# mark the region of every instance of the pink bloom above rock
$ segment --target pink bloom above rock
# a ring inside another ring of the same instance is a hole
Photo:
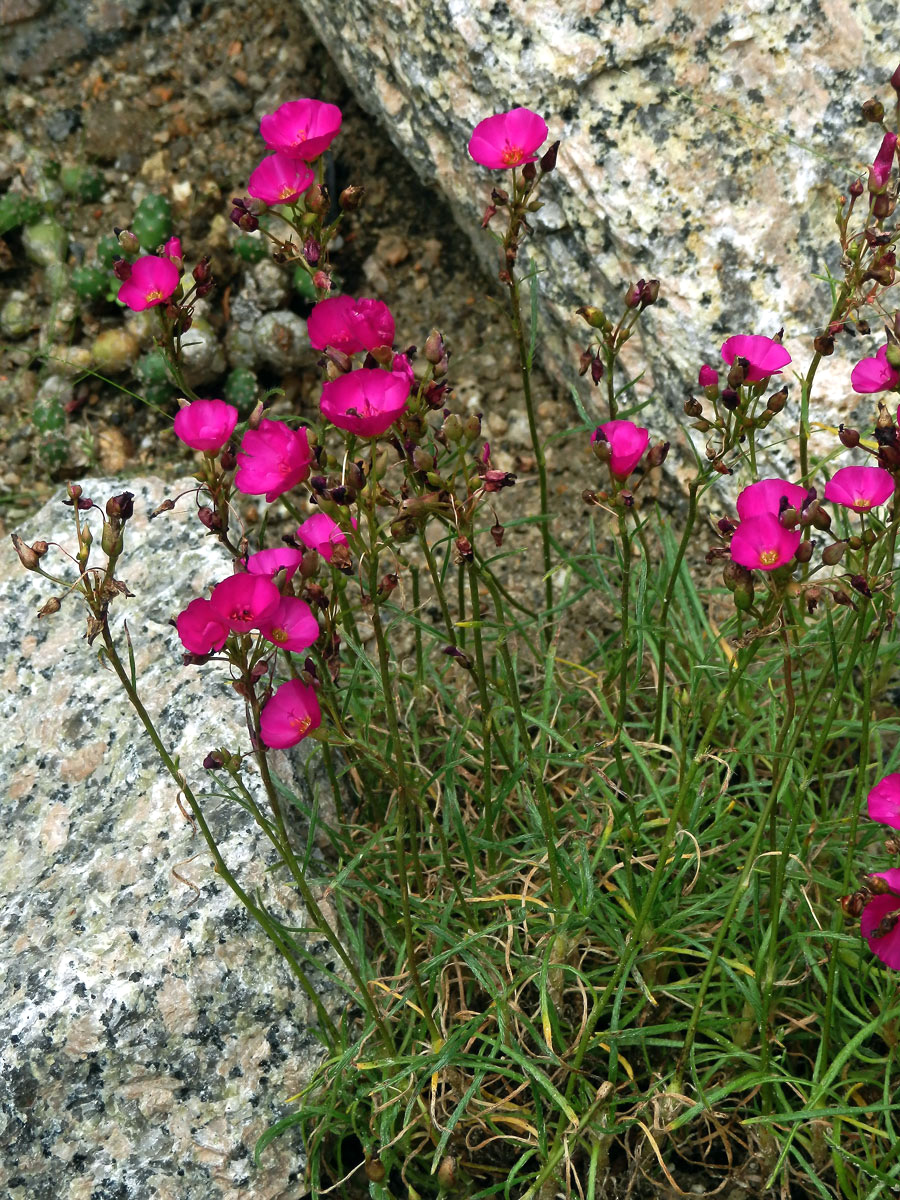
[[[405,409],[410,390],[410,380],[397,373],[376,369],[360,368],[323,384],[320,405],[321,413],[337,427],[362,437],[378,437],[386,431]]]
[[[868,815],[870,819],[895,829],[900,829],[900,774],[894,773],[886,776],[875,785],[868,794],[867,801]]]
[[[793,360],[781,344],[767,337],[760,335],[736,335],[726,340],[721,349],[722,359],[731,365],[739,357],[747,359],[750,366],[744,380],[749,383],[758,382],[780,371]]]
[[[802,539],[801,530],[786,530],[775,515],[768,513],[741,522],[732,537],[730,549],[732,560],[749,569],[772,570],[787,563],[793,558]]]
[[[738,496],[736,505],[739,518],[743,521],[766,514],[779,515],[782,497],[786,499],[788,504],[799,511],[807,498],[808,490],[803,486],[772,478],[765,478],[744,488]]]
[[[888,894],[874,895],[864,908],[861,918],[861,933],[865,937],[872,952],[887,966],[893,969],[900,969],[900,922],[893,921],[894,914],[900,913],[900,895]],[[894,892],[900,892],[900,869],[889,869],[883,872],[874,873],[874,878],[883,879]]]
[[[274,113],[263,116],[260,123],[260,133],[268,146],[286,156],[296,159],[311,161],[323,153],[335,138],[341,127],[342,115],[340,109],[335,105],[313,99],[304,98],[282,104]]]
[[[209,599],[196,598],[176,617],[176,628],[182,643],[187,651],[194,654],[205,655],[221,649],[229,635],[229,628],[219,615]]]
[[[320,301],[313,308],[309,316],[307,326],[310,344],[321,351],[330,346],[349,355],[362,351],[370,351],[382,346],[392,346],[395,333],[395,323],[387,305],[380,301],[366,298],[357,299],[342,295]]]
[[[894,480],[889,471],[876,466],[849,466],[838,470],[825,486],[824,499],[860,513],[884,504],[894,493]]]
[[[215,586],[210,597],[210,602],[216,615],[225,623],[232,632],[245,633],[255,628],[273,614],[281,599],[280,592],[270,578],[248,573],[242,573],[227,578]]]
[[[600,425],[593,433],[591,439],[592,444],[602,439],[609,443],[611,453],[610,466],[613,475],[620,479],[625,479],[635,467],[644,453],[649,443],[649,431],[627,420],[614,420]]]
[[[887,345],[882,345],[874,357],[861,359],[851,371],[851,385],[854,391],[860,394],[869,394],[895,388],[900,384],[900,371],[892,367],[887,360]]]
[[[249,556],[246,561],[247,571],[252,574],[267,576],[271,578],[284,568],[286,581],[290,581],[302,562],[303,554],[301,550],[290,547],[276,547],[264,550]]]
[[[174,432],[179,439],[194,450],[216,453],[224,447],[234,430],[238,417],[238,410],[221,399],[201,399],[192,402],[179,410],[174,419]]]
[[[306,189],[314,182],[315,173],[305,162],[277,153],[262,160],[249,177],[247,190],[249,195],[270,205],[293,204]]]
[[[129,278],[122,283],[117,295],[121,302],[134,311],[143,311],[148,308],[167,302],[178,286],[180,281],[179,270],[169,258],[148,255],[137,259],[132,265]]]
[[[240,451],[237,456],[237,468],[234,478],[234,486],[245,495],[264,495],[269,502],[296,486],[308,476],[312,459],[306,429],[302,427],[294,431],[281,421],[263,419],[257,430],[247,430],[243,437]]]
[[[896,134],[887,132],[884,136],[876,158],[870,170],[869,181],[869,190],[877,192],[885,188],[890,178],[898,139]]]
[[[514,168],[536,160],[538,156],[535,152],[547,138],[548,130],[546,122],[536,113],[529,109],[520,107],[505,113],[486,118],[475,127],[468,146],[468,152],[475,162],[491,169]]]
[[[317,551],[325,560],[330,562],[336,545],[347,545],[347,537],[338,524],[325,513],[321,512],[315,514],[302,523],[296,531],[296,536],[310,549]],[[355,519],[351,518],[352,525],[356,529],[357,523]]]
[[[308,604],[303,600],[290,596],[283,596],[277,607],[259,626],[260,631],[265,638],[280,648],[292,652],[300,652],[310,647],[319,636],[319,626]]]
[[[698,377],[699,386],[704,387],[714,386],[718,384],[718,372],[714,370],[711,366],[705,364],[701,366]]]
[[[321,724],[321,712],[315,689],[297,680],[290,680],[280,686],[262,710],[260,723],[262,741],[271,748],[286,748],[297,744]]]

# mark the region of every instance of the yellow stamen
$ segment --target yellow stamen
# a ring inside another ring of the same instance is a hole
[[[777,550],[768,550],[760,552],[760,563],[763,565],[770,565],[775,564],[778,560],[779,554]]]

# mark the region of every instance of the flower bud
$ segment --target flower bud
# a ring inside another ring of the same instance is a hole
[[[808,563],[812,557],[813,549],[813,544],[809,541],[802,541],[795,552],[796,561],[802,564]]]
[[[140,251],[140,242],[136,235],[128,229],[116,230],[117,239],[120,246],[126,254],[133,255],[138,255]]]
[[[495,519],[494,525],[490,528],[490,532],[496,546],[500,548],[503,542],[505,531],[503,526]]]
[[[532,161],[522,165],[522,175],[524,179],[530,182],[536,178],[537,174],[537,169]]]
[[[441,431],[444,437],[448,442],[453,443],[459,442],[463,435],[463,426],[459,416],[455,413],[449,413],[442,424]]]
[[[634,309],[640,304],[643,290],[645,283],[644,279],[639,279],[636,283],[631,285],[626,292],[624,299],[625,306],[629,309]]]
[[[237,456],[230,447],[226,446],[221,453],[219,459],[219,463],[222,470],[226,472],[233,470],[237,462]]]
[[[201,284],[209,282],[212,278],[212,273],[210,267],[210,259],[208,255],[202,258],[193,269],[192,276],[196,283]]]
[[[101,537],[101,550],[111,559],[115,559],[123,552],[123,540],[120,523],[114,524],[110,522],[104,521]]]
[[[834,337],[829,333],[824,333],[817,336],[814,340],[814,349],[817,354],[824,357],[832,355],[834,350]]]
[[[855,179],[849,186],[848,191],[850,196],[855,199],[861,196],[864,190],[862,183],[859,179]]]
[[[830,513],[819,505],[813,506],[811,504],[810,509],[812,510],[811,523],[818,531],[827,532],[831,527],[832,520]]]
[[[640,307],[642,312],[646,308],[656,303],[659,295],[660,283],[658,279],[650,279],[645,283],[641,289]]]
[[[688,416],[694,418],[702,418],[703,410],[702,404],[695,398],[691,396],[686,399],[684,403],[684,413]]]
[[[839,427],[839,438],[843,445],[848,448],[854,448],[859,445],[860,439],[860,434],[856,429],[846,428],[842,423]]]
[[[767,410],[774,414],[781,412],[785,406],[788,394],[788,387],[784,387],[770,397],[767,402]]]
[[[884,118],[885,112],[883,104],[875,98],[870,98],[863,103],[861,107],[861,113],[864,121],[872,123],[881,123]]]
[[[16,534],[12,534],[11,537],[15,550],[22,564],[26,570],[32,571],[38,569],[41,554],[37,552],[34,546],[29,546]]]
[[[480,437],[482,424],[481,419],[481,413],[468,415],[463,423],[463,433],[466,439],[473,441]]]
[[[749,569],[729,559],[723,569],[723,583],[730,591],[734,591],[736,587],[752,585],[752,575]]]
[[[611,327],[610,323],[602,310],[592,306],[582,306],[576,310],[576,314],[582,316],[583,318],[590,327],[600,329],[606,331]]]
[[[310,265],[314,266],[318,264],[321,254],[321,247],[318,241],[312,237],[307,237],[304,242],[303,247],[303,256]]]
[[[211,508],[207,506],[203,506],[198,509],[197,515],[203,525],[208,529],[215,532],[221,530],[222,524],[221,520],[217,513]]]
[[[661,466],[668,454],[670,447],[670,442],[661,442],[651,447],[648,452],[646,461],[648,466],[652,468]]]
[[[135,496],[130,492],[126,491],[110,498],[106,505],[106,514],[112,519],[127,521],[133,516],[134,508],[133,501]]]
[[[456,560],[458,564],[471,563],[475,560],[472,545],[468,538],[464,536],[460,536],[455,540]]]
[[[331,276],[326,271],[318,270],[313,274],[312,279],[313,284],[317,291],[326,293],[330,291],[332,284]]]
[[[38,612],[37,617],[41,618],[53,615],[59,611],[61,607],[61,603],[59,599],[55,597],[51,597],[42,607]]]
[[[779,512],[778,518],[781,525],[786,529],[790,530],[796,527],[800,520],[800,514],[796,507],[788,505]]]
[[[735,389],[740,388],[745,381],[749,365],[748,359],[739,356],[734,359],[727,376],[727,381],[730,388]]]
[[[817,586],[813,586],[806,589],[804,597],[808,612],[811,615],[817,608],[823,596],[823,589]]]
[[[867,598],[871,598],[872,592],[864,575],[857,574],[849,577],[849,583],[857,592]]]
[[[363,186],[351,185],[341,191],[338,202],[341,209],[345,212],[356,212],[361,206],[366,194],[366,190]]]
[[[445,356],[446,350],[444,342],[441,334],[438,330],[433,329],[426,339],[424,347],[424,354],[428,362],[434,365],[440,363]]]
[[[367,1159],[365,1165],[365,1173],[367,1180],[376,1183],[380,1183],[385,1179],[387,1174],[386,1169],[380,1160],[376,1158],[374,1159]]]
[[[558,139],[547,149],[539,161],[541,171],[545,174],[552,172],[556,167],[558,151],[560,143]]]
[[[263,400],[259,400],[255,406],[248,420],[248,430],[257,430],[263,418],[265,410]]]
[[[593,359],[590,367],[591,379],[595,386],[599,385],[604,375],[604,364],[598,353]]]
[[[132,266],[127,259],[119,258],[114,261],[112,270],[114,274],[120,281],[125,282],[130,279],[132,272]]]
[[[731,386],[722,390],[720,398],[722,403],[725,408],[730,411],[734,411],[738,408],[740,400],[738,392]]]

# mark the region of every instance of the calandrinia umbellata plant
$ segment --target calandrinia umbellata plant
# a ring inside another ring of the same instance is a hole
[[[900,829],[900,766],[889,684],[895,672],[894,581],[900,508],[900,430],[887,396],[900,390],[900,318],[891,306],[896,267],[897,140],[876,100],[864,106],[882,141],[835,210],[841,258],[819,329],[793,339],[740,330],[723,343],[719,365],[701,364],[677,450],[688,466],[686,503],[665,514],[652,497],[670,444],[636,422],[640,405],[621,353],[663,285],[655,278],[627,284],[619,306],[579,308],[590,334],[579,367],[595,385],[577,433],[597,472],[582,515],[553,509],[533,390],[537,274],[527,260],[532,216],[552,182],[558,148],[541,116],[523,107],[481,121],[467,147],[476,164],[507,175],[492,188],[482,225],[496,241],[538,474],[539,510],[523,516],[518,479],[495,465],[478,416],[455,408],[448,337],[436,330],[398,329],[385,302],[331,293],[335,233],[363,200],[362,186],[347,187],[333,207],[324,185],[324,157],[342,121],[334,105],[298,99],[261,121],[269,150],[231,214],[236,225],[267,237],[275,260],[307,273],[318,298],[307,325],[323,371],[317,420],[307,421],[278,401],[242,422],[231,404],[191,392],[180,367],[195,302],[215,288],[205,257],[187,275],[177,237],[143,258],[126,230],[116,268],[123,305],[157,310],[159,343],[183,392],[174,432],[197,456],[198,525],[222,544],[222,580],[174,614],[173,645],[215,685],[230,679],[248,726],[243,745],[218,746],[212,729],[203,791],[235,799],[271,842],[273,862],[341,961],[351,1008],[338,1019],[321,1004],[297,920],[279,918],[231,872],[205,819],[203,803],[160,739],[109,614],[130,595],[119,576],[133,504],[128,491],[99,504],[72,484],[73,551],[52,568],[46,543],[15,541],[22,563],[59,589],[39,615],[54,615],[69,595],[86,605],[89,643],[99,643],[185,800],[223,878],[272,941],[316,1011],[326,1059],[294,1111],[261,1141],[299,1125],[306,1146],[310,1195],[537,1198],[634,1194],[641,1175],[675,1191],[743,1184],[750,1194],[877,1196],[900,1180],[892,1058],[900,1033],[900,839],[872,845],[871,828]],[[335,793],[325,864],[295,846],[287,811],[295,802],[270,767],[270,750],[316,740]],[[827,427],[813,388],[821,359],[878,331],[875,348],[846,369],[851,390],[875,398],[861,429]],[[760,465],[789,428],[797,468],[787,479]],[[524,586],[503,568],[533,536],[539,562]],[[328,917],[316,900],[325,874],[335,902]],[[581,529],[573,546],[559,537],[562,524]],[[264,515],[249,525],[247,496]]]

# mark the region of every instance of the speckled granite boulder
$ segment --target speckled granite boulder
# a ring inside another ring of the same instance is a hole
[[[648,313],[642,347],[630,346],[632,365],[645,354],[651,369],[643,382],[677,412],[702,360],[715,361],[723,338],[732,333],[773,333],[784,324],[785,342],[799,365],[809,360],[811,338],[828,315],[828,289],[810,279],[827,264],[837,270],[832,200],[875,155],[881,134],[859,118],[859,104],[873,93],[891,101],[888,78],[900,59],[893,7],[874,0],[723,6],[697,3],[561,3],[555,0],[301,0],[301,4],[365,108],[379,116],[391,137],[425,180],[435,180],[484,254],[494,254],[494,245],[477,226],[492,184],[503,177],[472,164],[465,149],[477,120],[521,104],[540,111],[563,146],[532,246],[540,267],[550,360],[571,377],[587,331],[572,311],[581,303],[607,304],[622,294],[624,280],[660,277],[665,304]],[[847,394],[849,357],[821,372],[831,404]]]
[[[289,1135],[266,1151],[259,1170],[251,1164],[255,1139],[291,1108],[284,1103],[306,1083],[320,1053],[304,999],[269,944],[213,872],[207,849],[178,809],[175,790],[110,671],[104,671],[83,639],[84,620],[74,599],[52,618],[37,621],[36,612],[51,592],[21,568],[7,540],[0,553],[0,641],[3,647],[2,744],[4,835],[0,859],[0,1194],[13,1200],[247,1200],[297,1200],[303,1147]],[[241,703],[214,668],[185,668],[169,617],[228,568],[221,549],[189,515],[190,502],[148,524],[147,512],[191,484],[132,480],[135,502],[120,573],[136,596],[118,603],[118,627],[127,614],[146,705],[195,788],[206,788],[202,759],[213,745],[246,745]],[[241,808],[209,798],[204,805],[230,867],[247,888],[260,887],[277,912],[299,914],[292,894],[267,880],[268,847]],[[30,521],[22,536],[71,545],[71,511],[56,499]],[[84,481],[85,494],[103,500],[122,489],[122,482]],[[345,1002],[326,972],[316,982],[333,1012]],[[313,764],[292,758],[295,781],[317,787]],[[312,944],[330,968],[326,947]]]

